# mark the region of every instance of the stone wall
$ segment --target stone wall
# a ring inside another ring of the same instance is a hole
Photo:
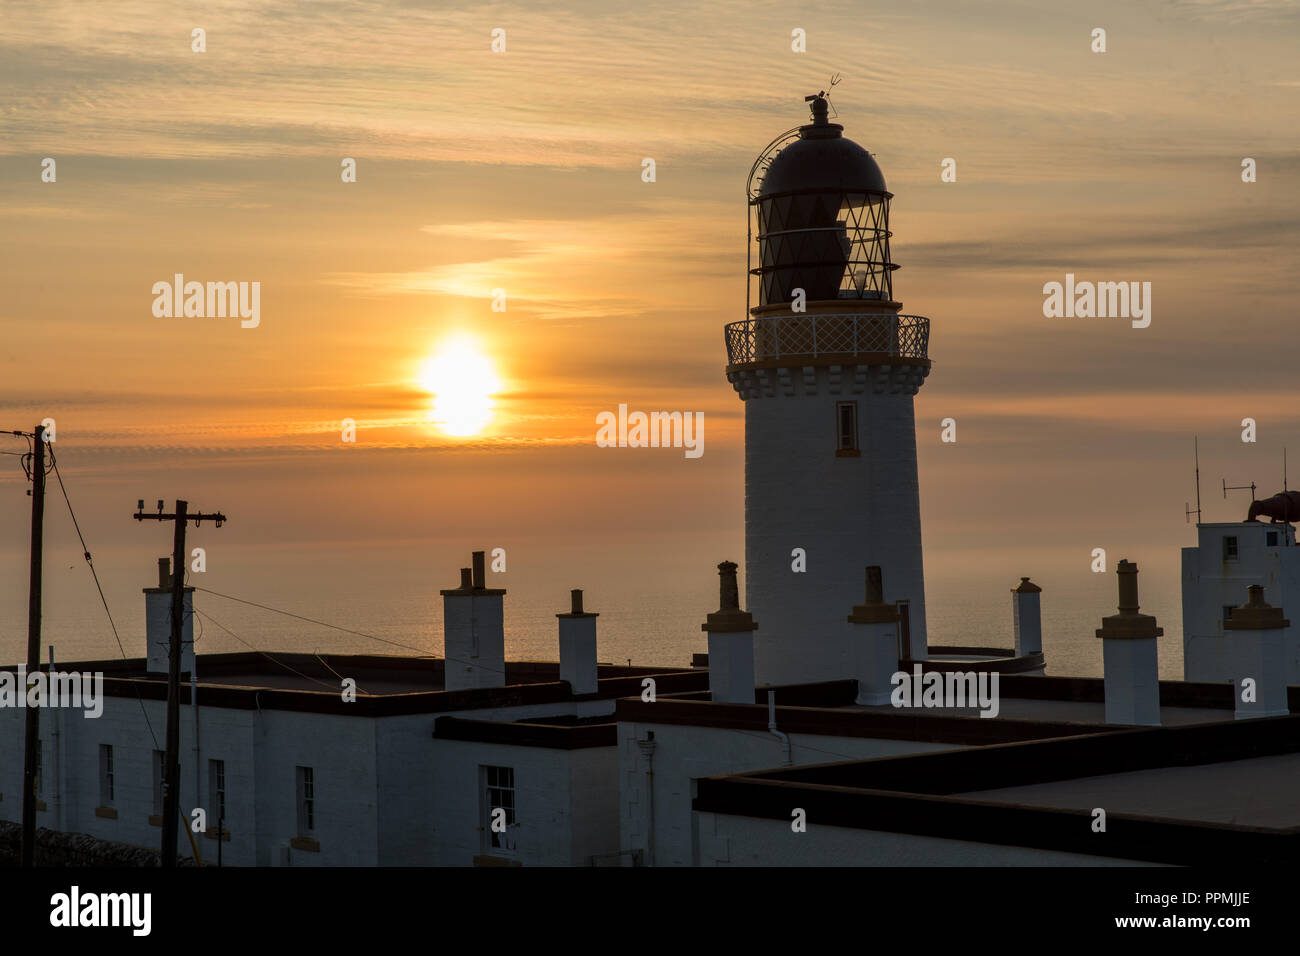
[[[155,867],[159,865],[159,850],[110,841],[80,833],[67,833],[37,828],[36,865],[47,867]],[[0,867],[18,866],[20,859],[21,825],[0,820]],[[179,863],[183,866],[193,865],[192,859],[184,858]]]

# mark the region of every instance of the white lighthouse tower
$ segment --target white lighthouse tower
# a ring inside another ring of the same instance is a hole
[[[927,317],[900,314],[902,305],[893,298],[888,192],[881,169],[867,151],[842,135],[842,126],[828,121],[828,102],[823,94],[811,98],[812,122],[773,140],[751,170],[749,199],[757,234],[757,264],[751,258],[750,287],[757,286],[757,305],[747,301],[749,318],[726,325],[727,377],[745,404],[746,605],[763,627],[754,633],[755,676],[760,685],[854,677],[857,633],[843,611],[860,600],[863,566],[882,567],[886,602],[899,606],[900,657],[925,659],[927,643],[913,398],[929,372]]]

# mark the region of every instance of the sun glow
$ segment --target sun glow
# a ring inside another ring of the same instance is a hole
[[[423,363],[419,380],[421,385],[435,396],[429,419],[446,434],[461,437],[477,435],[491,422],[494,414],[493,395],[503,388],[491,360],[484,354],[475,340],[466,335],[443,342],[438,352]]]

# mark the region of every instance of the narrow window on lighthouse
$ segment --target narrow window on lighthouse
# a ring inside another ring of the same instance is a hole
[[[838,443],[836,454],[842,457],[859,457],[860,453],[858,442],[857,402],[837,402],[836,407]]]

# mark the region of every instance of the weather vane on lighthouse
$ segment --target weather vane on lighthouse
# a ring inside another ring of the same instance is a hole
[[[829,107],[830,93],[836,85],[838,85],[841,79],[838,73],[832,75],[828,89],[820,90],[817,94],[813,94],[805,97],[805,102],[814,102],[820,99],[825,101]],[[816,108],[814,104],[813,109],[815,113]],[[836,111],[835,116],[839,116]]]

